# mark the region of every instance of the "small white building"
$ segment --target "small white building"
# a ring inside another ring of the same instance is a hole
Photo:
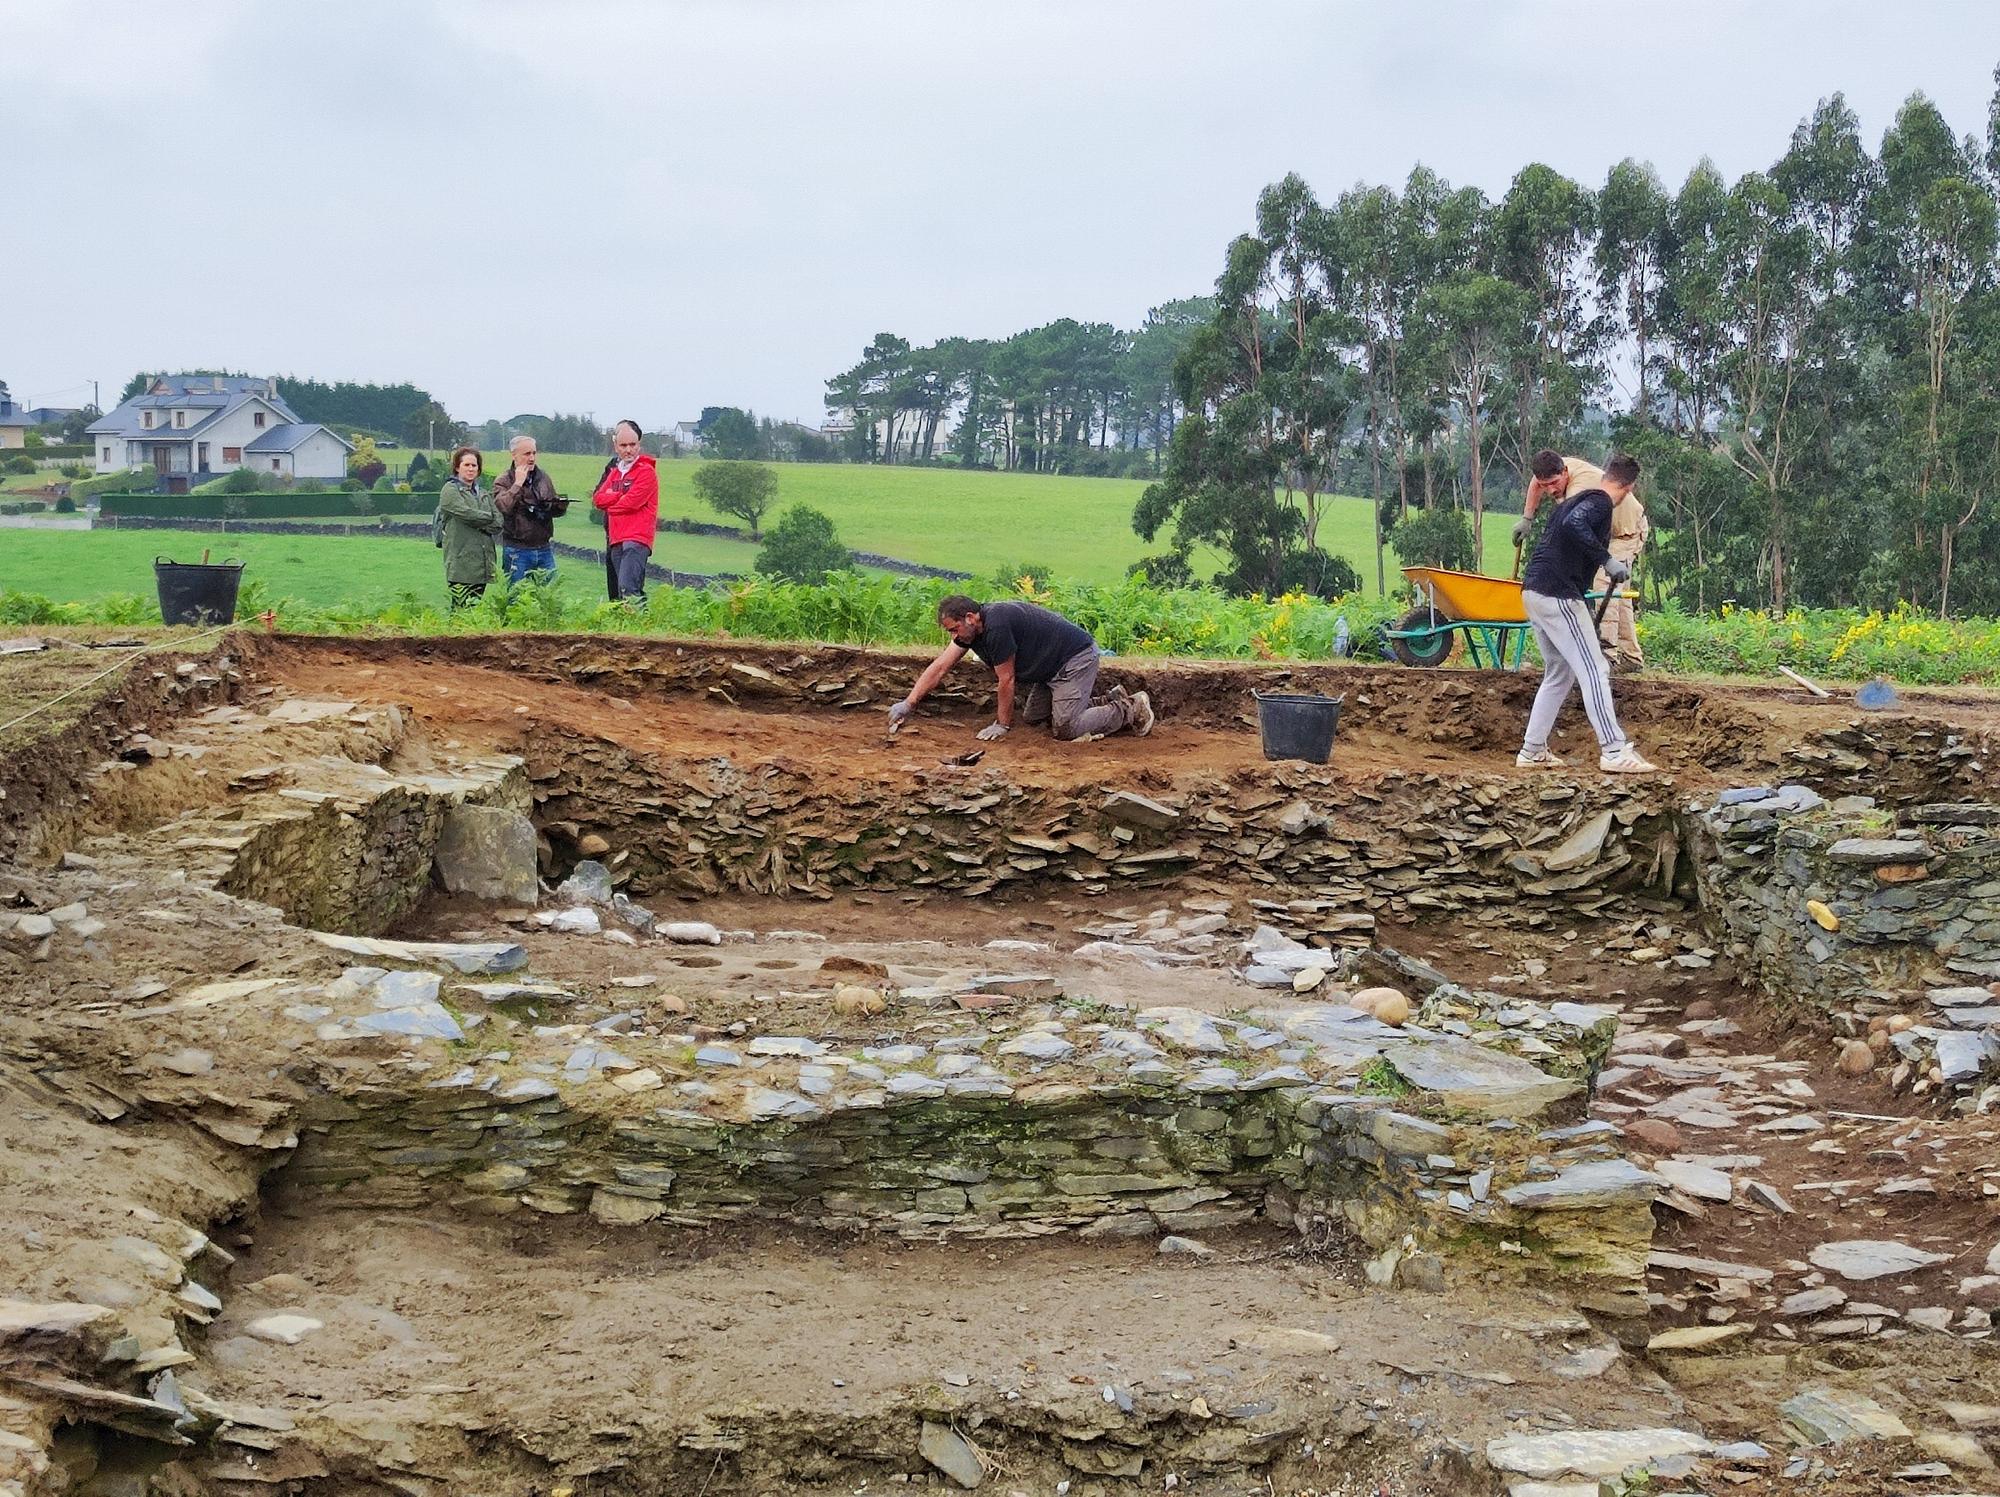
[[[244,467],[289,478],[343,479],[352,445],[324,425],[301,422],[277,392],[275,380],[228,376],[181,376],[161,377],[86,429],[98,473],[148,466],[167,480],[195,485]]]

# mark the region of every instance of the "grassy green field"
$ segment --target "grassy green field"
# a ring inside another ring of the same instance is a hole
[[[849,547],[974,573],[974,592],[1002,565],[1041,564],[1074,583],[1114,583],[1149,549],[1130,529],[1131,511],[1145,485],[1139,481],[848,465],[776,465],[780,496],[768,524],[786,504],[804,502],[828,513]],[[121,594],[152,597],[154,555],[194,560],[203,546],[250,563],[245,582],[259,582],[263,596],[321,607],[373,608],[410,597],[430,601],[443,595],[440,561],[434,547],[408,538],[224,535],[209,532],[107,531],[45,533],[0,531],[0,587],[37,593],[59,602],[79,602]],[[744,541],[670,533],[661,534],[654,559],[665,566],[697,573],[752,573],[757,548]],[[603,464],[591,457],[550,455],[546,465],[564,492],[579,500],[558,524],[558,538],[587,548],[602,546],[603,531],[591,519],[586,498]],[[1360,498],[1332,500],[1321,530],[1323,545],[1354,563],[1372,594],[1373,554],[1369,504]],[[663,516],[722,521],[692,491],[696,459],[661,462]],[[1505,517],[1493,516],[1487,528],[1487,569],[1504,575],[1512,562]],[[588,563],[564,560],[560,567],[580,592],[597,586],[597,575]],[[1197,575],[1212,573],[1217,559],[1197,554]],[[1391,591],[1402,583],[1390,556]],[[505,460],[489,454],[489,474]]]
[[[788,504],[805,503],[829,515],[847,546],[915,562],[963,570],[983,579],[1003,565],[1039,562],[1078,582],[1115,582],[1132,562],[1163,547],[1142,542],[1130,524],[1144,481],[842,464],[776,464],[778,498],[767,524]],[[1333,500],[1320,530],[1323,547],[1350,560],[1373,591],[1373,535],[1369,503],[1356,497]],[[692,478],[698,459],[661,461],[662,515],[727,523],[693,493]],[[548,455],[544,463],[565,495],[587,498],[604,464],[594,457]],[[1506,518],[1487,525],[1487,568],[1505,574],[1512,562]],[[600,532],[578,504],[558,527],[562,538],[586,545]],[[659,560],[675,566],[671,558],[690,537],[664,536]],[[1214,572],[1217,558],[1197,553],[1197,576]],[[502,454],[487,455],[489,475],[506,462]],[[1401,585],[1391,557],[1390,589]]]

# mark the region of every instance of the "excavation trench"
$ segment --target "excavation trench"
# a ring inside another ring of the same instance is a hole
[[[20,1164],[0,1185],[32,1239],[7,1347],[29,1493],[856,1491],[895,1481],[1027,1491],[1315,1489],[1393,1477],[1417,1491],[1495,1491],[1487,1443],[1517,1433],[1524,1399],[1586,1429],[1686,1424],[1688,1396],[1617,1351],[1658,1314],[1662,1183],[1593,1100],[1600,1076],[1633,1073],[1623,1036],[1698,996],[1817,1030],[1891,989],[2000,979],[2000,864],[1990,798],[1991,709],[1963,702],[1867,721],[1780,697],[1638,682],[1629,715],[1671,781],[1516,775],[1506,761],[1529,683],[1503,677],[1194,667],[1133,674],[1165,709],[1158,738],[1066,747],[1017,733],[975,761],[976,688],[890,741],[879,716],[911,662],[872,654],[564,639],[403,644],[240,640],[183,675],[185,705],[119,702],[6,771],[16,908],[69,911],[44,940],[11,916],[6,1128]],[[1893,1036],[1899,1106],[1969,1113],[2000,1054],[1947,1017]],[[1268,764],[1258,751],[1246,693],[1274,679],[1349,699],[1332,765]],[[1389,989],[1404,1008],[1377,1018],[1345,999]],[[1641,994],[1602,978],[1610,962],[1637,962]]]

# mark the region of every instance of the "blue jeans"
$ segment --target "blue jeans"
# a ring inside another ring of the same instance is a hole
[[[518,584],[531,572],[543,574],[542,580],[552,579],[557,566],[552,544],[537,548],[508,545],[502,548],[503,564],[510,584]]]

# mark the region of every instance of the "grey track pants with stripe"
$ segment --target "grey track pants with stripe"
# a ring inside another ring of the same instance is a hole
[[[1544,750],[1572,685],[1579,687],[1585,710],[1603,753],[1615,752],[1628,742],[1615,716],[1609,670],[1586,604],[1578,599],[1557,599],[1524,589],[1525,610],[1544,662],[1544,673],[1531,710],[1523,746],[1528,751]]]

